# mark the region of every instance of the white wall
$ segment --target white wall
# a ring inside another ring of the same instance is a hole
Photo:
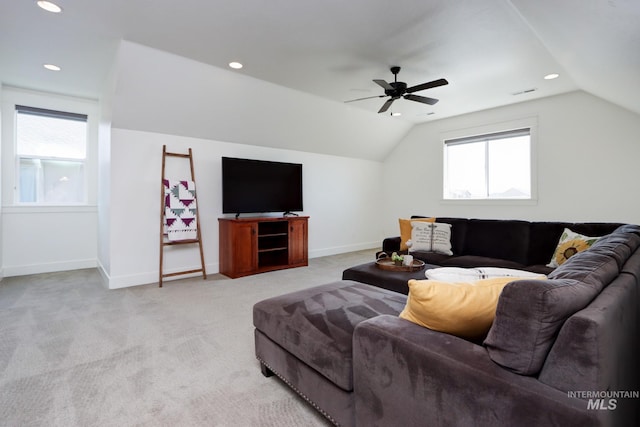
[[[244,144],[381,161],[393,147],[413,126],[408,122],[358,108],[352,104],[333,101],[247,76],[242,70],[223,69],[127,41],[122,41],[119,47],[114,74],[116,84],[113,96],[113,126],[122,129],[138,130]]]
[[[272,148],[113,128],[111,133],[110,268],[104,271],[110,289],[158,281],[159,255],[160,190],[162,147],[165,143],[169,152],[186,152],[192,147],[206,266],[209,274],[218,273],[218,218],[222,216],[221,201],[221,156],[303,163],[304,215],[309,215],[309,256],[313,257],[347,252],[379,246],[382,236],[380,232],[380,188],[382,184],[382,166],[380,162]],[[197,248],[195,244],[193,248],[170,248],[173,252],[165,252],[165,272],[199,267]],[[169,157],[167,161],[167,177],[172,178],[188,177],[188,161]]]
[[[110,288],[157,282],[158,271],[160,205],[159,188],[162,145],[166,144],[171,151],[194,150],[196,178],[207,269],[210,274],[218,272],[218,235],[217,218],[221,216],[220,157],[231,156],[304,163],[305,214],[309,216],[309,256],[314,257],[379,246],[383,237],[397,234],[397,218],[413,214],[468,217],[543,220],[640,222],[640,201],[636,196],[640,174],[637,164],[640,154],[640,121],[638,115],[583,92],[577,92],[429,123],[415,127],[390,155],[384,163],[284,149],[279,149],[116,128],[109,129],[109,110],[103,109],[100,156],[100,195],[93,189],[91,200],[101,206],[32,208],[12,205],[13,172],[12,137],[7,132],[7,107],[11,111],[13,89],[2,89],[2,208],[0,212],[2,265],[5,276],[96,266],[96,257]],[[538,170],[538,199],[536,204],[521,205],[489,204],[456,204],[441,201],[442,171],[442,135],[450,132],[524,117],[536,117],[538,124],[537,156]],[[167,271],[195,267],[198,263],[196,249],[181,248],[167,255]],[[59,108],[68,98],[53,96],[44,108]]]
[[[4,241],[3,234],[3,215],[2,202],[0,205],[0,282],[4,276],[3,246],[2,242]],[[3,115],[2,108],[0,108],[0,142],[2,137],[2,119]],[[0,144],[0,178],[2,175],[2,160],[3,156],[2,154],[1,143]],[[3,91],[3,87],[0,83],[0,105],[2,105]],[[2,200],[2,187],[0,184],[0,200]]]
[[[112,105],[115,92],[117,61],[112,67],[108,76],[104,83],[103,93],[100,104],[100,118],[98,128],[98,162],[97,167],[98,185],[97,236],[98,234],[97,256],[99,271],[103,273],[111,272],[111,213],[110,209],[111,203],[111,176],[112,172],[111,155],[111,134],[113,109]],[[103,278],[108,282],[108,277]]]
[[[96,167],[97,157],[97,141],[98,103],[94,100],[81,99],[14,88],[4,87],[2,94],[2,165],[1,169],[2,207],[1,235],[2,239],[2,269],[5,277],[12,276],[73,269],[95,267],[97,256],[97,217],[96,213],[97,181]],[[15,104],[84,114],[88,115],[88,131],[86,168],[87,204],[82,206],[31,206],[26,204],[18,205],[14,199],[17,175],[16,170],[14,135]]]
[[[416,214],[442,216],[508,219],[577,221],[607,221],[640,223],[640,200],[637,196],[640,179],[640,116],[587,93],[580,91],[433,122],[414,127],[384,162],[384,233],[388,236],[398,235],[397,218]],[[442,200],[442,134],[469,128],[527,117],[537,117],[537,182],[538,198],[535,204],[476,203],[470,202],[446,202]]]

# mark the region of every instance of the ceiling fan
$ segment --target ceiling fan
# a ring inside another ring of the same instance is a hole
[[[378,113],[383,113],[387,111],[393,102],[401,97],[409,100],[431,105],[433,105],[438,102],[438,99],[416,95],[412,93],[448,84],[447,79],[440,79],[410,87],[404,82],[398,82],[396,77],[402,67],[394,66],[389,69],[394,75],[394,82],[388,83],[384,80],[376,79],[372,80],[385,90],[385,95],[380,95],[361,98],[345,101],[346,103],[351,102],[374,98],[379,98],[387,96],[391,97],[383,104]]]

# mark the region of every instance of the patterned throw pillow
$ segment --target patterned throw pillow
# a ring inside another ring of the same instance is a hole
[[[600,237],[589,237],[574,232],[567,228],[565,228],[561,236],[558,244],[550,262],[547,266],[553,268],[558,267],[568,260],[571,256],[590,248]]]
[[[400,249],[402,251],[408,250],[407,241],[411,239],[412,229],[412,222],[418,221],[419,222],[430,222],[432,223],[436,221],[436,217],[431,217],[427,218],[420,218],[406,219],[400,218],[399,221],[401,242]]]
[[[447,255],[453,255],[451,241],[451,225],[446,223],[439,223],[435,222],[431,223],[425,222],[411,221],[412,229],[411,237],[412,245],[409,249],[409,252],[416,251],[426,251],[439,253]]]

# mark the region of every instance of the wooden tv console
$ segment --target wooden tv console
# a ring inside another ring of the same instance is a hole
[[[297,217],[258,217],[236,218],[219,218],[219,253],[220,273],[229,277],[235,278],[270,271],[308,265],[308,217],[304,216]]]

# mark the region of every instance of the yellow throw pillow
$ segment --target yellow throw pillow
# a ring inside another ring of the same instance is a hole
[[[399,221],[401,242],[400,246],[400,250],[403,251],[408,249],[406,242],[411,239],[412,229],[411,221],[417,221],[430,222],[432,223],[436,221],[435,216],[430,218],[424,218],[404,219],[400,218]]]
[[[399,316],[404,319],[433,330],[447,333],[468,339],[478,339],[484,337],[489,330],[495,317],[498,300],[502,290],[508,283],[526,278],[510,277],[502,277],[468,282],[447,282],[432,280],[408,280],[409,293],[405,308]]]

